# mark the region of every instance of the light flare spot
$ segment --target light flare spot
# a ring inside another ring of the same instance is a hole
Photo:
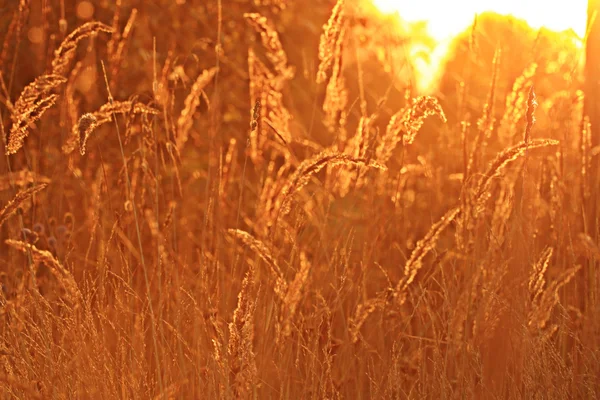
[[[78,3],[76,10],[76,14],[79,19],[84,20],[88,20],[92,19],[95,10],[93,4],[89,1],[82,1]]]
[[[43,39],[43,28],[39,26],[36,26],[29,29],[27,35],[29,41],[33,44],[34,44],[38,45],[42,43]]]

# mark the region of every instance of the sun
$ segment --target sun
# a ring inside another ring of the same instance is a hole
[[[398,13],[403,20],[409,22],[426,21],[431,35],[437,39],[443,39],[450,35],[455,35],[465,29],[473,20],[476,14],[488,11],[525,20],[532,28],[537,29],[543,27],[555,31],[562,31],[572,29],[581,39],[585,34],[586,26],[587,0],[556,1],[538,0],[423,0],[416,1],[410,0],[373,0],[374,5],[383,13]]]
[[[373,5],[383,14],[396,15],[401,22],[409,31],[412,24],[425,24],[427,34],[437,43],[429,51],[426,58],[416,58],[412,61],[417,65],[420,76],[417,76],[417,84],[422,92],[428,92],[433,90],[444,61],[447,57],[450,47],[449,43],[458,35],[470,27],[477,15],[486,12],[493,12],[500,15],[509,16],[523,20],[533,29],[545,28],[556,32],[571,31],[582,41],[586,33],[587,11],[587,0],[554,1],[550,0],[408,0],[372,0]]]

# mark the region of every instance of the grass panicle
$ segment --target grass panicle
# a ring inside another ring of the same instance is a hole
[[[66,79],[57,75],[42,75],[24,88],[20,96],[14,105],[12,116],[12,125],[8,139],[6,154],[14,154],[20,150],[28,134],[28,130],[31,125],[40,119],[45,112],[57,102],[58,95],[51,93],[67,81]]]
[[[337,45],[342,34],[345,12],[345,0],[338,0],[333,8],[332,13],[327,23],[323,28],[323,32],[320,39],[319,46],[319,52],[318,56],[320,62],[318,68],[316,81],[319,83],[324,83],[327,79],[327,73],[334,63]]]
[[[46,183],[40,183],[30,187],[22,190],[17,193],[12,200],[9,201],[0,211],[0,226],[2,226],[11,215],[14,214],[23,203],[37,193],[45,189],[49,185]]]
[[[199,76],[198,76],[185,100],[185,104],[177,121],[177,130],[176,147],[180,152],[188,139],[189,133],[193,125],[193,117],[200,103],[204,90],[217,74],[218,68],[214,67],[203,71]]]
[[[404,267],[404,274],[396,286],[394,293],[394,297],[399,304],[403,304],[406,300],[407,290],[414,280],[418,272],[422,267],[425,256],[434,249],[437,242],[441,234],[452,222],[460,212],[460,208],[454,208],[447,212],[439,221],[434,224],[423,238],[416,245]]]
[[[376,162],[351,156],[347,154],[334,152],[327,150],[305,160],[299,165],[297,170],[291,175],[282,189],[275,203],[276,211],[274,217],[284,216],[290,212],[292,199],[295,194],[308,184],[311,178],[325,167],[331,167],[341,165],[361,165],[385,171],[386,167]]]
[[[130,101],[115,101],[104,104],[96,111],[92,113],[87,113],[81,116],[77,125],[73,126],[71,135],[62,147],[63,154],[71,154],[79,144],[81,155],[85,154],[86,144],[91,134],[101,126],[107,123],[112,122],[115,115],[120,114],[144,115],[142,114],[155,115],[159,114],[159,111],[151,107],[138,102]]]
[[[92,21],[82,25],[69,34],[63,41],[59,47],[55,50],[52,62],[52,75],[66,76],[70,63],[74,59],[78,43],[84,39],[102,32],[107,33],[111,33],[113,32],[112,28],[100,22]]]
[[[409,145],[413,143],[419,130],[420,130],[427,118],[436,115],[444,122],[446,122],[446,117],[437,99],[430,96],[421,96],[412,100],[410,105],[404,108],[392,116],[388,124],[384,135],[377,149],[377,158],[379,162],[386,163],[390,158],[394,149],[399,142]]]

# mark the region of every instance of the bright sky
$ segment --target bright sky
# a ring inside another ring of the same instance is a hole
[[[572,29],[581,39],[585,36],[587,16],[587,0],[431,0],[371,0],[378,9],[385,14],[398,14],[401,20],[408,23],[427,21],[427,29],[430,36],[435,39],[437,43],[434,47],[424,50],[427,54],[426,58],[417,52],[411,55],[412,62],[416,67],[415,72],[419,89],[425,92],[432,90],[435,86],[443,67],[443,63],[447,56],[453,38],[471,26],[474,20],[475,15],[490,11],[503,15],[509,15],[526,21],[534,30],[543,27],[558,32]]]
[[[532,28],[539,28],[543,26],[554,31],[562,31],[571,28],[581,37],[585,35],[586,23],[587,0],[443,0],[372,0],[376,7],[384,13],[398,12],[403,20],[410,22],[421,21],[429,21],[428,28],[432,36],[438,39],[443,39],[461,32],[473,22],[474,15],[487,11],[493,11],[500,14],[509,15],[526,20]]]

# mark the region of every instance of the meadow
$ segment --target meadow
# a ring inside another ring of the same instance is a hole
[[[0,0],[0,333],[0,399],[466,399],[590,399],[600,397],[600,227],[598,146],[585,105],[584,50],[570,34],[530,29],[525,22],[489,13],[480,15],[455,41],[439,75],[416,63],[414,50],[432,45],[418,27],[404,32],[393,19],[373,11],[368,1],[282,0],[80,0]]]

